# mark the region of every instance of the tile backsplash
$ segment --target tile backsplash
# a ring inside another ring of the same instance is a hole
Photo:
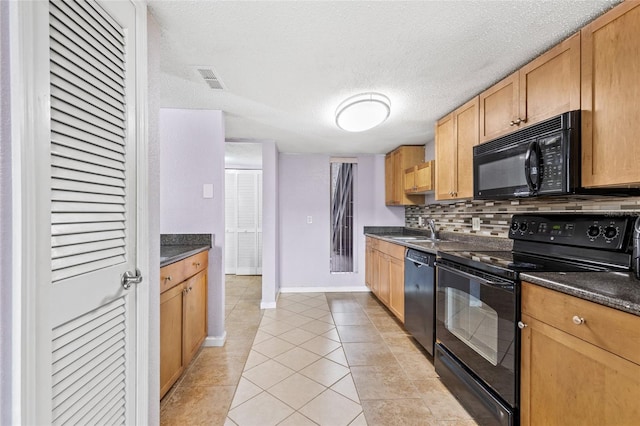
[[[405,226],[411,228],[418,228],[419,217],[430,218],[434,219],[439,230],[469,234],[507,238],[512,215],[520,213],[595,213],[599,214],[610,213],[640,214],[640,197],[616,197],[586,198],[567,197],[563,198],[532,199],[491,201],[481,200],[471,200],[422,206],[405,206]],[[481,222],[480,231],[472,231],[472,217],[479,217]]]

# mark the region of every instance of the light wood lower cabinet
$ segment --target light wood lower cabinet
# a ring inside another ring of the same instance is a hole
[[[180,376],[199,348],[207,335],[207,252],[199,254],[161,268],[160,323],[160,397],[162,398]]]
[[[381,302],[385,304],[394,314],[399,319],[404,323],[404,255],[405,247],[367,236],[365,266],[366,271],[365,276],[366,284]]]
[[[528,283],[522,283],[522,321],[525,325],[521,337],[521,422],[522,426],[535,425],[635,425],[640,417],[640,317],[580,299]]]

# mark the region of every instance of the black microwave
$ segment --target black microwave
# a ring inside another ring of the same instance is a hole
[[[580,188],[581,155],[580,150],[580,111],[570,111],[545,121],[474,147],[473,152],[474,199],[501,199],[542,196],[567,195],[588,192]]]

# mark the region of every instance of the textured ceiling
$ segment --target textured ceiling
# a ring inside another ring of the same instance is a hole
[[[280,151],[336,154],[359,153],[384,153],[401,144],[422,144],[433,139],[434,121],[575,31],[616,2],[607,0],[564,1],[296,1],[174,1],[149,0],[149,7],[162,29],[162,85],[161,102],[164,107],[219,109],[225,112],[227,138],[275,140]],[[348,133],[336,127],[333,116],[337,105],[347,97],[366,91],[382,92],[391,99],[391,115],[383,125],[363,133]],[[225,88],[221,91],[211,90],[195,70],[196,65],[212,68]]]

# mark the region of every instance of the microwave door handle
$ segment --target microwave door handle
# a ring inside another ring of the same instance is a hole
[[[533,194],[538,190],[539,185],[533,182],[531,175],[531,159],[532,153],[536,152],[536,162],[539,163],[534,165],[539,177],[539,164],[540,158],[538,145],[536,141],[532,141],[529,145],[526,152],[525,157],[525,176],[528,187],[531,193]]]

